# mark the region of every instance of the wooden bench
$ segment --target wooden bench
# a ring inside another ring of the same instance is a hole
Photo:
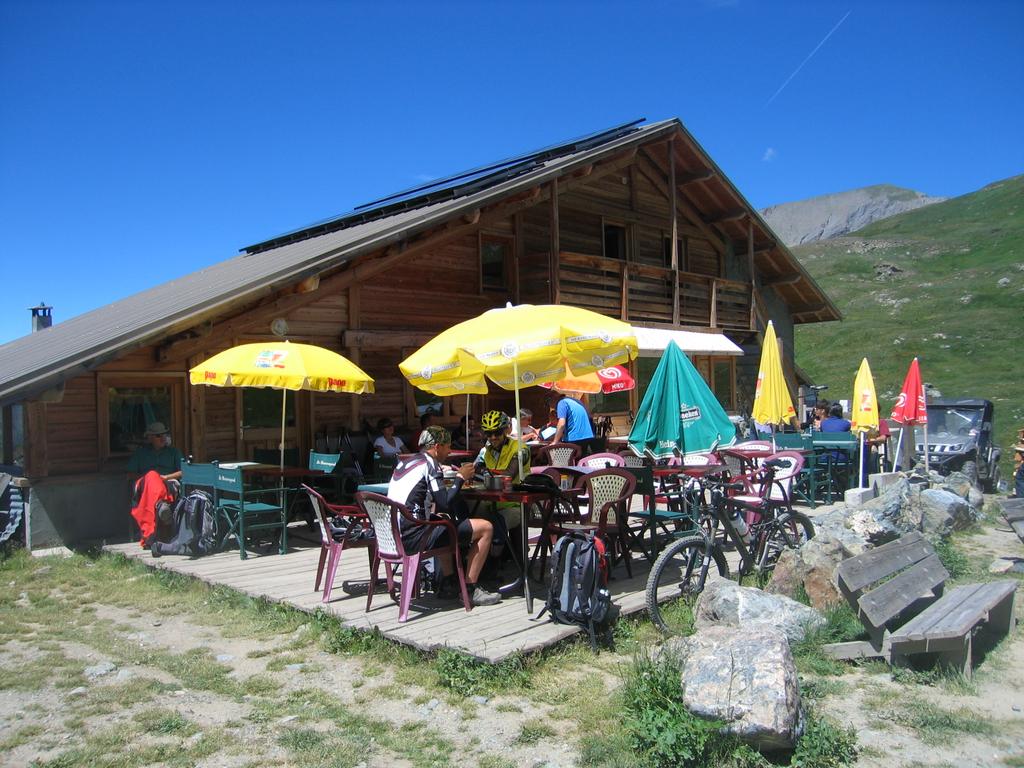
[[[949,576],[930,543],[919,532],[912,532],[895,541],[867,551],[840,564],[834,573],[838,588],[854,609],[868,633],[870,640],[825,645],[824,652],[837,659],[882,658],[895,665],[907,665],[912,655],[936,654],[939,662],[953,667],[970,678],[974,635],[984,631],[994,637],[1006,635],[1013,626],[1016,581],[1010,580],[959,586],[944,592],[945,583]]]
[[[1023,543],[1024,541],[1024,498],[1001,498],[996,501],[1001,509],[1004,518]]]

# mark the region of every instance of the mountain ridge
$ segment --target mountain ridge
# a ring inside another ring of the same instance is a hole
[[[853,379],[862,357],[867,357],[874,375],[880,414],[889,413],[911,359],[919,357],[924,378],[946,396],[987,398],[995,402],[997,441],[1004,449],[1004,478],[1009,471],[1009,447],[1024,422],[1024,400],[1019,396],[1024,360],[1022,309],[1024,305],[1024,174],[991,183],[974,192],[876,221],[858,232],[794,247],[793,253],[844,314],[842,322],[801,325],[796,330],[797,363],[815,383],[828,385],[828,399],[851,398]]]
[[[761,215],[788,247],[824,240],[854,232],[876,221],[947,200],[947,198],[934,196],[889,184],[879,184],[866,187],[818,196],[803,200],[778,204],[760,210]]]

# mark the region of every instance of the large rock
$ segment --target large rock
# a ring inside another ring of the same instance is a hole
[[[760,625],[745,627],[710,627],[689,638],[676,638],[667,642],[662,651],[679,659],[684,704],[690,712],[700,717],[724,722],[728,731],[759,750],[791,749],[802,734],[804,725],[797,672],[786,636],[781,631]]]
[[[839,563],[857,553],[849,551],[830,529],[826,529],[796,550],[784,550],[774,568],[771,579],[766,587],[767,592],[795,598],[803,591],[814,608],[821,610],[842,599],[833,582],[833,574]],[[865,547],[861,541],[861,550]]]
[[[781,594],[771,594],[757,588],[740,586],[734,582],[722,579],[708,584],[698,598],[695,614],[695,624],[698,630],[714,626],[727,626],[740,627],[765,626],[783,631],[790,643],[800,642],[809,629],[822,625],[825,619],[818,611]]]
[[[929,488],[921,492],[917,501],[921,514],[921,530],[925,535],[933,538],[947,536],[951,531],[964,529],[976,522],[979,514],[961,497],[943,488]]]

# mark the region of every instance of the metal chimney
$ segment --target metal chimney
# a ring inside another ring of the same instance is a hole
[[[52,326],[52,321],[51,311],[53,308],[40,301],[39,305],[29,308],[32,314],[32,333]]]

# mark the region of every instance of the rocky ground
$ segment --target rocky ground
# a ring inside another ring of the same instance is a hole
[[[377,655],[373,644],[324,653],[313,620],[268,615],[245,619],[224,596],[174,595],[150,575],[128,577],[148,586],[133,593],[133,584],[107,584],[122,572],[101,560],[84,565],[100,578],[91,580],[51,559],[0,572],[9,592],[0,605],[0,766],[130,765],[251,766],[261,765],[414,766],[567,766],[600,764],[599,757],[580,751],[580,741],[601,724],[600,716],[637,646],[624,641],[618,653],[604,652],[596,660],[579,649],[554,654],[529,688],[474,693],[470,677],[462,689],[440,684],[435,669],[393,655]],[[1020,628],[983,659],[972,682],[921,673],[893,673],[877,663],[823,671],[800,670],[804,701],[857,733],[863,766],[1024,766],[1024,645]],[[1024,544],[991,517],[956,537],[956,544],[979,573],[1024,555]],[[820,518],[839,508],[820,508],[810,514]]]

